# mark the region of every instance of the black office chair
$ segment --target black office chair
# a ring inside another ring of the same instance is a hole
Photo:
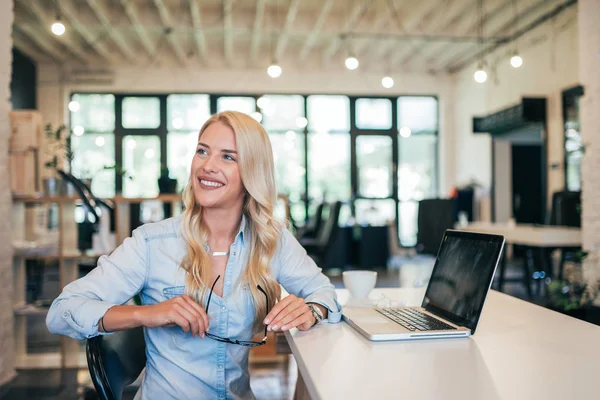
[[[319,264],[324,264],[327,253],[333,244],[339,232],[339,217],[342,204],[339,200],[329,205],[329,214],[326,220],[321,225],[321,227],[315,238],[308,238],[300,240],[301,245],[305,248],[308,254]]]
[[[125,387],[136,381],[146,364],[145,341],[143,327],[116,332],[110,335],[98,336],[87,340],[86,347],[86,352],[88,367],[95,388],[101,400],[121,400]]]
[[[446,199],[437,198],[433,199],[426,199],[419,201],[417,220],[417,242],[416,249],[418,253],[424,254],[437,255],[440,242],[444,234],[447,229],[453,229],[455,217],[454,210],[455,204],[455,199]]]
[[[581,227],[581,192],[577,191],[561,191],[553,193],[551,210],[550,214],[549,225],[558,226]],[[561,247],[561,257],[558,274],[558,279],[562,280],[564,273],[564,264],[565,260],[574,257],[576,253],[581,251],[581,246],[576,247]]]
[[[304,227],[299,228],[296,233],[296,237],[300,239],[316,238],[322,226],[323,218],[323,214],[325,203],[321,201],[318,205],[313,215]]]

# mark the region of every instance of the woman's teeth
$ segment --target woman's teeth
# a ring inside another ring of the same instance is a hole
[[[218,187],[225,186],[221,183],[210,181],[204,180],[200,180],[201,183],[207,186]]]

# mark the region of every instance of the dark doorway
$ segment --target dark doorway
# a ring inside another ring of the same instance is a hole
[[[542,161],[542,146],[538,145],[528,145],[512,144],[512,206],[514,219],[518,223],[536,223],[540,224],[544,222],[544,214],[545,207],[543,197],[543,170],[545,167]]]

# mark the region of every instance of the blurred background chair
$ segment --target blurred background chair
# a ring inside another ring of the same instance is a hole
[[[296,237],[299,239],[310,238],[315,239],[322,225],[323,219],[323,212],[325,204],[326,203],[322,202],[318,204],[314,214],[313,214],[304,227],[300,227],[296,232]]]
[[[441,240],[445,230],[454,228],[455,216],[455,210],[454,199],[427,199],[419,201],[419,206],[417,216],[417,240],[416,249],[418,253],[436,255]]]
[[[549,225],[558,226],[581,227],[581,192],[577,191],[561,191],[553,193],[551,209],[549,220]],[[558,279],[563,279],[564,269],[564,262],[574,257],[581,249],[581,247],[566,247],[560,248],[561,254],[558,275]]]
[[[300,239],[300,243],[306,250],[309,256],[314,259],[319,266],[324,267],[327,252],[328,252],[335,240],[339,232],[339,217],[342,204],[340,201],[336,201],[327,205],[328,214],[326,218],[321,222],[319,230],[314,238],[304,238]]]

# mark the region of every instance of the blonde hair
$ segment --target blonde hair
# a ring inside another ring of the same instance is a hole
[[[275,219],[274,210],[277,198],[272,151],[270,140],[264,128],[259,123],[249,116],[240,112],[226,111],[214,115],[206,121],[199,133],[199,139],[205,130],[213,123],[220,122],[231,128],[234,132],[238,156],[238,162],[242,183],[246,191],[242,213],[246,216],[246,222],[249,226],[250,235],[243,240],[251,245],[247,267],[241,275],[241,284],[248,284],[255,306],[254,333],[261,329],[266,310],[265,296],[256,288],[259,284],[268,295],[269,306],[270,310],[280,296],[280,286],[270,273],[270,264],[277,247],[282,228],[281,224]],[[202,220],[202,207],[196,203],[192,185],[192,175],[183,193],[183,202],[185,206],[181,222],[183,236],[187,243],[188,253],[180,266],[187,271],[186,282],[186,293],[194,298],[200,303],[205,303],[211,284],[211,263],[205,248],[207,241],[207,230]]]

